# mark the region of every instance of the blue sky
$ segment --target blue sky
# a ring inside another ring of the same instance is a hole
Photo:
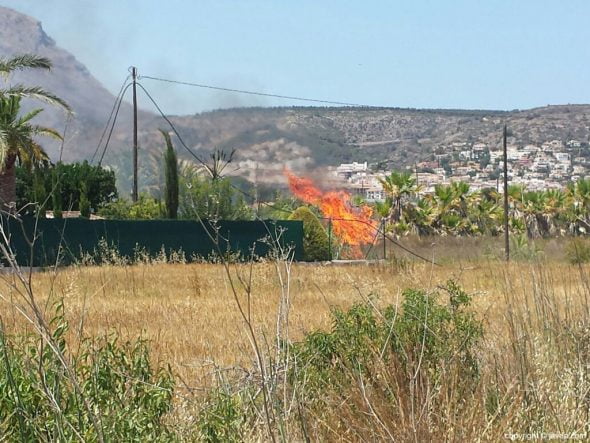
[[[435,108],[522,109],[550,104],[590,103],[590,2],[569,0],[557,1],[529,0],[382,1],[308,0],[289,1],[185,0],[0,0],[0,5],[11,7],[40,19],[46,31],[62,47],[73,53],[110,90],[116,94],[130,64],[137,66],[141,74],[234,88],[382,106]],[[214,108],[247,105],[277,106],[299,104],[294,102],[165,85],[144,79],[144,84],[154,95],[167,113],[192,113]]]

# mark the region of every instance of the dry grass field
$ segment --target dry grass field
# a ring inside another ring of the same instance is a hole
[[[51,312],[51,305],[46,304],[49,295],[54,301],[63,297],[67,316],[73,325],[80,325],[85,335],[95,336],[113,331],[119,332],[123,338],[145,337],[149,339],[154,358],[171,366],[191,387],[208,383],[201,377],[208,374],[208,366],[213,362],[221,366],[250,365],[253,356],[243,323],[222,264],[142,264],[121,266],[73,267],[57,271],[33,274],[33,289],[39,300]],[[456,280],[466,291],[475,294],[474,306],[477,313],[495,330],[502,331],[509,306],[529,302],[535,284],[547,283],[559,298],[571,297],[577,302],[582,302],[581,294],[572,295],[570,290],[583,287],[585,273],[577,267],[564,264],[546,266],[516,263],[507,265],[501,262],[484,262],[460,267],[445,265],[438,267],[423,263],[414,263],[403,268],[383,264],[336,266],[317,264],[293,264],[290,277],[290,323],[291,339],[300,340],[306,332],[330,327],[330,309],[336,307],[345,308],[376,295],[378,305],[399,304],[402,291],[408,288],[435,289],[450,279]],[[274,336],[281,290],[273,263],[231,266],[233,278],[246,277],[252,272],[252,304],[253,322],[260,335]],[[27,324],[5,301],[2,307],[4,320],[8,327],[21,327]],[[16,296],[5,280],[13,281],[13,277],[5,276],[2,291],[9,300]],[[72,337],[80,331],[71,328]]]
[[[588,315],[590,311],[590,268],[584,265],[570,265],[554,254],[540,261],[507,263],[480,257],[475,260],[440,260],[440,266],[422,262],[402,260],[366,265],[289,264],[281,261],[230,265],[227,270],[222,264],[178,264],[156,263],[128,265],[78,266],[31,274],[31,285],[38,304],[51,316],[51,301],[63,299],[67,318],[70,322],[69,339],[74,344],[79,336],[98,336],[116,330],[122,339],[147,338],[154,361],[170,366],[181,382],[177,384],[178,393],[203,392],[215,386],[220,370],[240,367],[255,368],[256,363],[247,326],[240,315],[237,302],[250,312],[254,332],[266,353],[272,354],[279,324],[288,305],[288,336],[291,341],[301,341],[307,333],[316,329],[329,330],[332,322],[331,311],[335,308],[348,308],[356,302],[369,303],[378,308],[388,305],[400,306],[404,289],[413,288],[441,292],[445,304],[443,285],[452,278],[474,297],[470,308],[483,323],[484,337],[478,351],[482,364],[482,379],[490,386],[497,385],[504,396],[496,401],[505,402],[506,415],[502,422],[484,421],[486,400],[474,400],[469,430],[439,432],[434,434],[448,441],[479,435],[485,440],[500,438],[508,429],[516,433],[524,411],[545,403],[550,410],[539,427],[545,432],[583,432],[589,424],[590,386],[588,362],[590,346]],[[15,307],[22,287],[14,273],[2,275],[0,311],[6,330],[14,332],[31,328]],[[345,439],[352,441],[394,435],[392,431],[382,434],[355,432]],[[570,359],[563,359],[559,349],[570,349],[570,335],[578,345]],[[532,386],[537,399],[532,403],[521,395],[524,386]],[[328,439],[337,439],[338,431],[330,431]],[[261,430],[251,438],[267,438]]]

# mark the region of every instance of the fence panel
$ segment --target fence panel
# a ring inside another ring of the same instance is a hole
[[[38,219],[23,217],[22,221],[2,219],[5,231],[9,232],[11,245],[16,254],[17,262],[22,265],[30,265],[30,252],[29,241],[36,231],[33,253],[33,266],[48,266],[55,263],[61,247],[61,264],[68,264],[78,259],[84,254],[93,254],[98,248],[99,242],[103,239],[112,247],[116,248],[121,256],[133,257],[138,247],[154,258],[163,248],[167,252],[183,250],[188,260],[194,256],[206,258],[217,251],[215,242],[208,236],[207,231],[216,238],[220,249],[223,253],[239,253],[241,257],[248,258],[253,253],[258,256],[266,256],[270,248],[264,238],[271,238],[294,248],[295,260],[301,260],[303,256],[303,224],[299,221],[220,221],[215,223],[181,220],[98,220],[76,219]]]

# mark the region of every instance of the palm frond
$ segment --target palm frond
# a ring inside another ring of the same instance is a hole
[[[32,127],[34,135],[38,135],[47,136],[55,139],[61,141],[63,141],[63,136],[57,131],[51,128],[36,125]]]
[[[12,122],[16,120],[20,109],[20,97],[12,96],[4,96],[0,94],[0,118],[3,123]]]
[[[44,165],[48,165],[50,160],[48,155],[39,144],[31,140],[26,146],[22,146],[17,152],[17,157],[19,161],[19,164],[29,170],[35,166]]]
[[[49,58],[37,56],[32,54],[22,54],[8,58],[4,57],[0,57],[0,74],[7,75],[15,71],[31,68],[38,69],[49,69],[53,66]]]
[[[72,112],[71,108],[64,100],[40,87],[32,86],[34,87],[28,87],[21,85],[16,85],[5,90],[0,90],[0,95],[4,95],[9,97],[14,96],[24,98],[33,98],[54,105],[60,106],[69,112]]]
[[[28,122],[43,111],[43,109],[39,108],[40,109],[35,109],[31,111],[23,116],[19,118],[18,122],[15,124],[18,126],[22,125]]]

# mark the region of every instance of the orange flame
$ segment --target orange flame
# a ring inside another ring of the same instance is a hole
[[[320,210],[324,217],[331,219],[333,232],[342,242],[352,247],[353,255],[357,257],[361,256],[360,245],[371,243],[375,235],[377,223],[371,219],[372,209],[365,204],[358,209],[353,209],[350,202],[351,196],[345,191],[332,191],[324,193],[317,188],[310,179],[299,177],[289,171],[285,170],[291,192],[302,201],[317,206]]]

